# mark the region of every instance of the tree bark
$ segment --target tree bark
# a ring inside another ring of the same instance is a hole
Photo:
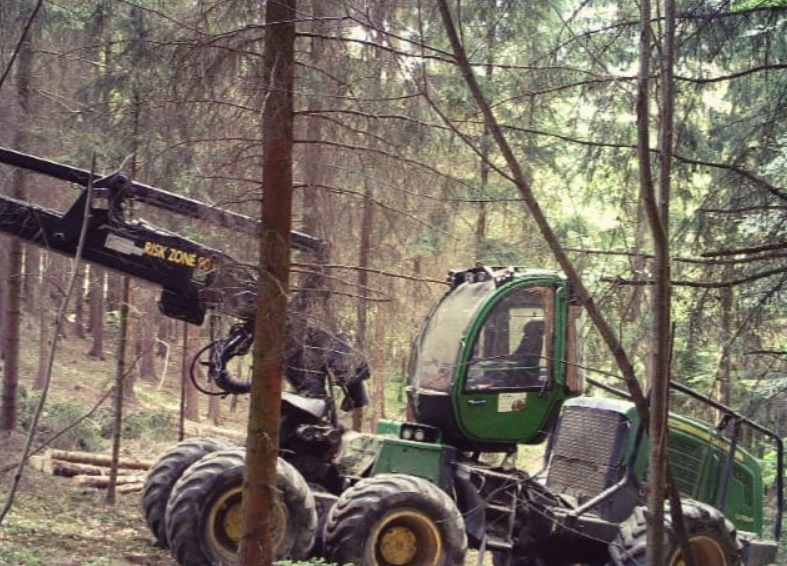
[[[183,339],[183,352],[181,368],[182,392],[182,418],[196,422],[200,422],[199,405],[199,393],[194,384],[191,377],[191,367],[194,351],[190,329],[188,324],[184,322]],[[194,369],[199,373],[201,367],[197,364]]]
[[[121,286],[120,323],[114,401],[114,422],[110,474],[107,486],[107,492],[105,502],[110,505],[114,505],[116,501],[116,488],[118,481],[118,466],[122,435],[123,414],[124,402],[127,396],[126,390],[126,378],[131,368],[127,358],[129,347],[129,317],[131,294],[131,286],[129,276],[123,276]]]
[[[258,296],[249,415],[246,445],[247,449],[243,501],[244,532],[239,549],[239,566],[271,566],[274,560],[271,515],[277,482],[276,466],[282,385],[286,345],[287,298],[289,291],[290,252],[289,241],[292,219],[292,179],[294,54],[296,10],[296,0],[265,3],[266,28],[264,58],[265,102],[263,112],[263,181],[262,232],[259,250],[260,279]]]
[[[52,321],[52,310],[54,303],[52,295],[51,282],[44,280],[39,287],[36,300],[38,304],[39,340],[39,352],[38,367],[33,388],[40,391],[46,384],[48,368],[48,360],[51,348],[51,339],[53,338]],[[41,254],[45,266],[47,266],[51,260],[51,254]]]
[[[369,286],[369,275],[368,268],[370,264],[370,258],[374,213],[371,187],[366,181],[363,203],[361,223],[358,261],[360,269],[358,271],[357,280],[359,296],[357,306],[357,345],[366,351],[368,340],[367,334],[368,324],[368,303],[366,299]],[[361,432],[363,421],[363,408],[357,408],[352,411],[352,427],[354,431]]]
[[[155,352],[157,335],[159,312],[156,306],[155,301],[150,289],[140,288],[138,294],[139,316],[146,324],[136,324],[136,350],[139,361],[139,377],[144,381],[157,382],[155,360]]]
[[[5,361],[3,377],[2,403],[0,407],[0,433],[8,433],[16,428],[17,418],[17,404],[20,363],[19,356],[22,294],[23,286],[23,246],[21,241],[15,238],[10,240],[6,275],[7,279],[5,304],[6,308],[4,319],[4,343],[3,350]],[[31,104],[31,81],[33,58],[32,40],[29,35],[20,43],[18,55],[16,74],[16,96],[18,108],[17,123],[14,138],[14,147],[25,151],[29,143],[29,136],[26,130]],[[12,175],[12,197],[24,201],[26,196],[27,172],[20,168],[15,168]]]
[[[88,354],[89,356],[104,360],[104,334],[105,326],[104,322],[105,312],[105,282],[106,274],[105,270],[94,265],[91,269],[90,300],[90,329],[92,336],[92,344]]]
[[[209,398],[207,417],[214,425],[221,425],[221,396],[215,395]]]
[[[76,336],[81,339],[86,339],[85,308],[85,296],[84,287],[87,270],[85,266],[79,266],[79,273],[76,285],[76,291],[74,299],[75,309],[75,321],[74,326]]]

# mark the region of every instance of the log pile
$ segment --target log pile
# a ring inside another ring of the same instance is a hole
[[[238,444],[245,444],[245,433],[243,432],[228,428],[190,421],[186,420],[184,424],[184,429],[187,436],[192,437],[217,437],[229,440]]]
[[[94,488],[105,489],[109,484],[111,456],[84,452],[56,450],[48,450],[42,455],[32,456],[29,463],[31,467],[44,473],[56,476],[71,478],[75,486],[81,488]],[[153,466],[153,462],[131,458],[121,458],[118,463],[117,492],[122,493],[141,491],[144,487],[145,477],[144,472]]]

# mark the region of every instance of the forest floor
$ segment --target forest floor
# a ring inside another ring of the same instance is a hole
[[[168,551],[155,547],[153,537],[146,526],[141,507],[141,493],[118,494],[116,506],[105,504],[105,490],[75,487],[70,478],[53,477],[28,467],[25,471],[11,511],[0,527],[0,566],[178,566]],[[68,428],[50,447],[109,453],[112,421],[112,397],[108,395],[115,375],[114,338],[110,327],[107,338],[105,361],[87,357],[90,340],[76,338],[72,331],[60,344],[55,363],[51,389],[34,446]],[[180,370],[178,361],[171,361],[164,384],[137,380],[134,386],[135,398],[125,404],[124,434],[120,455],[153,461],[177,441]],[[21,455],[27,426],[39,395],[31,388],[38,363],[37,330],[31,323],[23,327],[23,342],[20,386],[19,431],[8,438],[0,438],[0,508],[5,503],[15,470],[12,466]],[[230,399],[221,400],[222,427],[244,430],[248,401],[241,397],[232,412]],[[200,411],[204,423],[208,404],[207,397],[200,396]],[[466,564],[477,564],[476,553],[470,553]],[[175,345],[172,360],[179,360],[180,354]]]
[[[75,487],[70,478],[53,477],[27,467],[11,511],[0,527],[0,566],[125,566],[131,564],[153,566],[177,566],[168,551],[156,548],[153,537],[148,530],[141,510],[141,493],[118,494],[115,507],[105,504],[105,490]],[[52,443],[52,447],[108,453],[111,445],[112,397],[107,395],[115,376],[114,339],[111,327],[107,334],[105,361],[86,357],[91,341],[75,337],[71,331],[60,343],[53,373],[52,385],[35,445],[77,421],[78,425]],[[180,364],[171,361],[165,385],[136,380],[135,399],[127,403],[121,455],[152,460],[177,441],[179,396]],[[39,394],[31,390],[38,362],[36,328],[29,324],[23,328],[23,343],[29,346],[22,349],[19,416],[20,430],[9,438],[0,439],[0,507],[5,503],[15,470],[7,470],[18,461],[24,442],[24,432]],[[241,429],[246,415],[246,403],[241,399],[237,412],[231,414],[228,401],[222,401],[223,425]],[[200,398],[203,420],[207,410],[207,400]],[[177,349],[173,347],[172,359],[179,359]]]
[[[118,494],[117,504],[111,507],[105,503],[105,490],[75,488],[69,478],[53,477],[29,468],[25,473],[11,512],[0,529],[0,566],[123,566],[131,564],[153,566],[177,566],[168,552],[154,547],[153,538],[146,527],[140,504],[140,493]],[[3,442],[3,467],[10,459],[4,455],[20,453],[22,444],[21,435]],[[14,471],[0,475],[0,502],[5,499]]]

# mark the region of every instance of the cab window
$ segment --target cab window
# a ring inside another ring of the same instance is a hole
[[[495,306],[489,313],[477,335],[468,369],[466,389],[473,392],[520,389],[540,389],[549,385],[554,327],[554,290],[547,287],[527,287],[514,290]]]

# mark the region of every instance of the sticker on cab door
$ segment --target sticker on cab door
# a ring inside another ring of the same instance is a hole
[[[498,412],[515,412],[522,411],[525,409],[527,393],[500,393],[498,399]]]

